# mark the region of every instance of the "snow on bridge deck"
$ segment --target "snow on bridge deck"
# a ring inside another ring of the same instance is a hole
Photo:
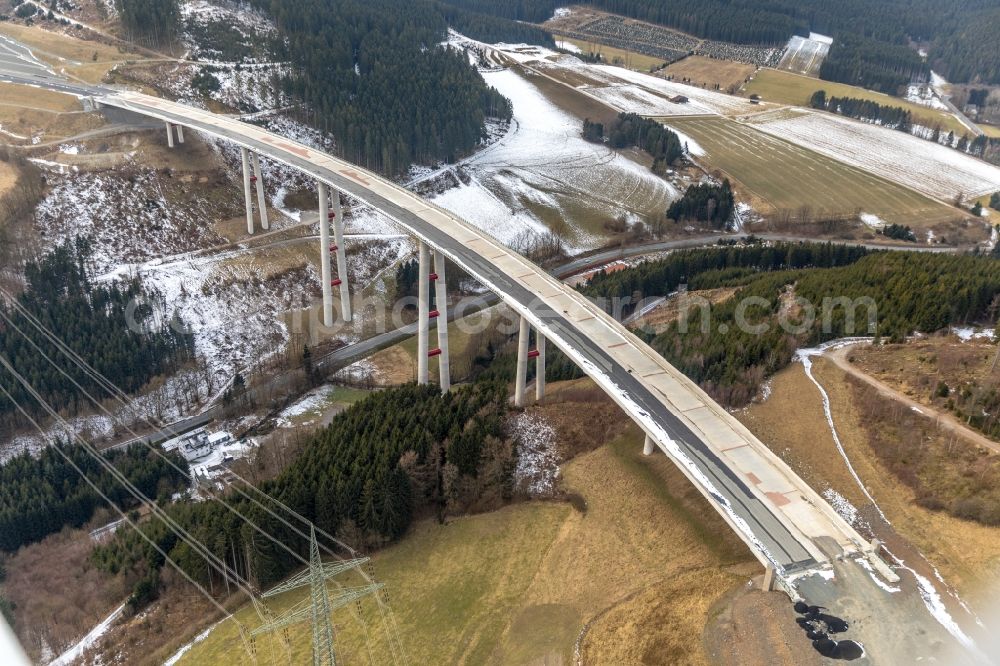
[[[512,250],[457,217],[397,185],[352,164],[235,119],[137,93],[119,92],[96,98],[102,104],[118,107],[218,136],[300,170],[384,212],[415,235],[442,252],[493,291],[590,375],[652,438],[698,488],[763,564],[774,564],[779,574],[826,567],[828,559],[815,540],[827,537],[848,553],[862,552],[869,544],[779,458],[690,380],[594,304]]]

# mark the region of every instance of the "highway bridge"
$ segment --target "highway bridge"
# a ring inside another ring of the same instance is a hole
[[[116,108],[163,121],[171,143],[184,140],[180,127],[220,138],[241,147],[249,230],[253,231],[252,184],[260,185],[260,169],[250,169],[258,154],[296,169],[317,181],[322,238],[324,314],[327,325],[333,324],[333,287],[341,286],[341,314],[349,320],[347,276],[341,265],[338,279],[332,279],[333,263],[343,251],[339,209],[340,193],[365,203],[389,216],[420,242],[419,382],[428,382],[428,356],[447,358],[447,339],[439,339],[439,348],[430,350],[428,322],[435,316],[446,318],[444,299],[437,299],[441,312],[428,310],[428,289],[444,287],[443,258],[449,259],[490,290],[521,317],[515,402],[524,405],[526,365],[532,356],[544,368],[544,343],[554,344],[596,382],[646,433],[646,454],[658,448],[675,463],[765,567],[765,587],[780,586],[792,597],[811,596],[829,604],[845,592],[834,580],[886,596],[876,588],[874,569],[882,579],[877,586],[899,582],[899,577],[880,560],[873,547],[818,494],[742,424],[640,339],[586,298],[522,256],[460,218],[379,175],[305,145],[233,118],[135,92],[71,83],[40,73],[0,72],[0,81],[33,85],[91,100],[96,106]],[[949,634],[924,611],[920,622],[927,640],[946,641]],[[893,651],[908,644],[905,634],[893,640]],[[529,329],[535,329],[537,350],[529,350]],[[443,362],[441,384],[448,389],[447,362]],[[863,564],[845,571],[845,561]],[[334,226],[334,243],[329,237],[329,227]],[[432,274],[430,256],[438,261]],[[539,396],[545,383],[538,382]]]
[[[659,447],[686,475],[779,582],[812,570],[828,570],[830,559],[842,555],[871,555],[871,545],[832,509],[830,505],[738,421],[651,348],[592,302],[542,269],[462,219],[381,176],[303,144],[233,118],[140,93],[72,83],[42,75],[25,75],[7,72],[0,80],[34,85],[92,100],[96,106],[113,107],[163,121],[173,143],[184,139],[180,127],[225,139],[245,150],[244,155],[260,155],[295,168],[316,180],[320,190],[342,193],[380,210],[417,238],[426,249],[451,260],[492,291],[522,318],[522,342],[527,343],[526,326],[533,328],[538,339],[555,345],[589,375],[648,435],[648,443]],[[332,325],[332,286],[347,287],[346,275],[341,279],[326,278],[323,283],[326,323]],[[333,245],[323,233],[324,276],[332,276],[332,254],[343,253],[343,242]],[[246,168],[244,175],[250,231],[253,226],[252,200],[254,175]],[[337,196],[318,202],[336,209]],[[419,349],[430,353],[425,333]],[[338,227],[342,223],[334,209],[333,226]],[[427,381],[425,368],[417,373],[420,381]],[[432,275],[425,259],[423,275]],[[521,367],[528,359],[522,351]]]

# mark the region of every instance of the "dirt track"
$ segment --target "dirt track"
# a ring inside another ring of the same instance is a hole
[[[919,413],[934,421],[939,427],[958,435],[971,443],[988,449],[994,452],[1000,453],[1000,444],[988,438],[982,434],[964,425],[948,413],[942,412],[933,407],[918,402],[901,392],[891,387],[879,380],[863,372],[848,360],[848,353],[858,345],[852,345],[831,350],[826,353],[826,357],[845,372],[875,388],[880,394],[902,403]]]

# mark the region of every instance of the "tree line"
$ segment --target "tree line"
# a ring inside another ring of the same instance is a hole
[[[77,528],[89,521],[97,508],[105,506],[105,502],[76,470],[74,464],[114,502],[123,509],[134,509],[138,504],[123,486],[80,445],[60,443],[52,445],[60,447],[71,460],[72,464],[51,447],[43,449],[36,458],[26,452],[0,465],[0,551],[12,552],[23,546],[40,540],[67,527]],[[167,502],[173,493],[185,488],[188,482],[186,461],[175,453],[164,454],[185,473],[177,471],[165,460],[136,443],[125,449],[106,452],[103,456],[133,483],[145,495]]]
[[[910,111],[897,106],[884,105],[870,100],[847,97],[827,96],[825,90],[818,90],[810,97],[810,106],[815,109],[826,110],[838,114],[910,133],[912,126],[912,115]]]
[[[193,357],[193,340],[160,315],[166,308],[161,295],[145,286],[138,276],[98,283],[91,282],[87,267],[91,252],[90,241],[85,236],[66,242],[38,260],[28,262],[24,269],[25,287],[16,302],[77,354],[126,393],[134,393],[154,377],[172,373]],[[75,413],[91,405],[65,376],[44,357],[43,351],[89,393],[103,395],[94,381],[70,363],[54,345],[43,337],[18,309],[8,304],[0,304],[0,314],[12,321],[0,320],[0,353],[7,357],[54,409]],[[41,408],[12,375],[0,369],[0,382],[30,413],[41,414]],[[21,423],[10,401],[0,401],[0,418],[8,425]],[[128,326],[129,315],[136,327]]]
[[[672,202],[666,212],[666,218],[679,222],[693,220],[706,223],[718,229],[724,229],[730,221],[735,210],[735,198],[729,181],[725,178],[721,184],[705,183],[690,185],[681,198]]]
[[[510,119],[511,103],[484,82],[464,53],[440,45],[446,38],[447,22],[442,5],[430,0],[373,0],[361,3],[350,0],[250,0],[253,5],[270,13],[280,30],[273,46],[276,59],[291,61],[295,67],[281,81],[285,93],[304,103],[303,119],[335,137],[337,154],[355,163],[391,175],[403,174],[413,163],[429,164],[454,160],[476,148],[485,136],[485,118]],[[528,28],[490,16],[479,22],[457,10],[451,13],[452,19],[480,35],[494,39],[523,37]]]
[[[593,142],[606,142],[612,148],[618,150],[631,147],[638,147],[650,154],[653,158],[652,171],[660,175],[664,175],[668,167],[672,165],[685,153],[678,136],[659,122],[631,113],[620,113],[607,128],[603,123],[593,122],[588,118],[584,119],[582,132],[584,139]]]
[[[320,527],[359,548],[376,546],[403,536],[416,513],[434,511],[441,515],[509,495],[514,459],[513,444],[503,436],[502,421],[508,409],[507,378],[486,378],[443,395],[437,387],[409,385],[372,394],[335,417],[328,427],[312,435],[300,456],[275,478],[258,486]],[[265,587],[285,577],[300,564],[297,560],[215,502],[187,502],[171,505],[167,511],[220,558],[238,565],[241,575],[251,577]],[[113,574],[130,571],[138,594],[147,598],[156,595],[157,573],[165,561],[132,530],[119,532],[112,541],[95,549],[93,562]],[[224,581],[209,571],[207,565],[158,520],[146,520],[141,528],[196,580],[220,584]],[[268,532],[307,558],[309,545],[274,518],[232,492],[226,499]]]
[[[127,40],[140,42],[149,45],[160,45],[169,44],[178,36],[180,13],[178,0],[113,0]]]
[[[595,0],[587,4],[606,11],[675,28],[703,38],[746,44],[782,45],[793,35],[807,35],[813,31],[833,36],[834,42],[820,74],[825,79],[857,84],[895,94],[913,75],[926,74],[930,67],[956,83],[979,79],[986,83],[1000,83],[1000,43],[994,37],[1000,19],[1000,8],[982,0],[958,0],[946,3],[929,0],[845,0],[833,3],[820,0],[773,0],[764,4],[753,0],[674,0],[668,3],[657,0]],[[557,0],[447,0],[453,4],[515,20],[545,21],[563,3]],[[914,42],[929,44],[928,63],[910,45]]]
[[[685,280],[691,290],[724,287],[738,287],[737,297],[711,307],[711,329],[702,331],[700,309],[693,309],[687,327],[679,320],[655,336],[640,332],[660,354],[722,402],[734,406],[749,403],[765,378],[789,364],[797,347],[814,345],[851,334],[868,334],[866,306],[850,312],[843,305],[831,308],[826,330],[823,326],[822,307],[825,298],[871,299],[876,305],[875,335],[899,342],[915,331],[930,333],[951,325],[986,320],[1000,293],[1000,271],[994,258],[971,256],[953,256],[900,252],[870,252],[863,249],[820,245],[779,245],[770,248],[752,247],[680,252],[667,258],[614,273],[596,275],[582,291],[592,296],[666,295]],[[789,294],[805,299],[815,307],[818,317],[799,334],[791,334],[779,326],[779,314]],[[737,326],[737,308],[746,297],[759,297],[765,305],[751,305],[742,312],[747,322],[768,324],[766,332],[756,334]],[[720,324],[726,324],[727,333],[719,332]]]

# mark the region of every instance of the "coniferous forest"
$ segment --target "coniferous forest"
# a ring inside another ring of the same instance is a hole
[[[894,94],[916,73],[925,73],[931,68],[953,82],[1000,83],[1000,42],[995,38],[1000,19],[1000,7],[984,0],[955,0],[947,3],[934,0],[843,0],[835,3],[822,0],[775,0],[765,3],[754,0],[594,0],[586,4],[610,12],[675,28],[705,38],[748,44],[782,45],[794,34],[806,36],[811,30],[834,37],[834,44],[820,74],[823,79],[859,84]],[[539,22],[551,17],[554,9],[566,3],[556,0],[445,0],[450,4],[511,19]],[[924,63],[910,42],[929,43],[928,63]]]
[[[593,142],[606,142],[612,148],[618,150],[631,147],[638,147],[650,154],[653,158],[651,170],[660,175],[664,174],[669,166],[673,165],[684,153],[678,135],[659,122],[631,113],[622,113],[607,127],[602,123],[592,122],[588,119],[584,119],[582,134],[584,139]]]
[[[911,113],[903,108],[889,105],[884,105],[870,100],[845,97],[827,97],[825,90],[820,90],[811,95],[810,106],[817,109],[826,110],[842,115],[906,132],[910,131],[912,124]]]
[[[322,528],[357,546],[381,544],[404,535],[416,511],[435,511],[440,517],[450,510],[489,505],[490,497],[498,501],[509,494],[514,458],[512,443],[503,439],[502,420],[507,411],[507,379],[492,376],[444,395],[434,386],[409,385],[375,393],[335,417],[329,426],[317,432],[306,444],[303,451],[279,476],[258,486]],[[218,502],[187,502],[171,505],[167,510],[200,541],[211,545],[219,557],[248,565],[264,587],[288,574],[300,564],[290,554],[253,531]],[[93,561],[109,572],[146,570],[139,584],[148,587],[164,561],[132,530],[120,532],[109,544],[96,548]],[[205,564],[157,520],[144,521],[142,529],[196,579],[207,583],[209,574]],[[307,555],[307,544],[274,518],[231,492],[228,500],[257,524],[287,544],[297,544],[301,554]]]
[[[180,13],[178,0],[114,0],[114,4],[120,18],[127,39],[148,45],[156,46],[167,44],[178,35]]]
[[[89,242],[81,237],[74,243],[66,242],[38,261],[28,263],[25,268],[26,287],[17,302],[70,348],[126,393],[134,393],[154,377],[172,372],[192,357],[191,338],[178,332],[183,328],[155,318],[151,309],[129,305],[159,301],[158,295],[147,291],[138,277],[95,284],[90,279],[87,267],[90,255]],[[90,403],[41,353],[48,355],[90,393],[103,395],[95,383],[75,367],[11,305],[0,304],[0,350],[55,409],[74,413]],[[42,413],[36,402],[9,373],[0,368],[0,382],[20,404],[36,414]],[[8,400],[0,400],[0,421],[16,419],[14,406]],[[128,312],[136,326],[128,326]]]
[[[720,185],[702,183],[689,186],[681,198],[671,203],[666,213],[668,219],[680,222],[691,220],[705,222],[718,229],[723,229],[728,225],[735,209],[735,199],[729,180],[725,179]]]
[[[691,290],[725,287],[739,287],[736,296],[711,308],[711,328],[706,333],[701,326],[701,311],[694,307],[686,331],[678,320],[660,334],[644,336],[656,350],[720,401],[731,406],[742,406],[751,400],[765,378],[789,364],[797,347],[814,345],[844,336],[869,334],[867,300],[853,311],[854,330],[850,330],[848,307],[831,305],[828,330],[823,330],[823,299],[871,299],[876,312],[874,334],[897,342],[914,332],[932,333],[946,327],[985,320],[1000,292],[1000,267],[994,258],[901,252],[875,252],[838,245],[787,245],[759,246],[678,252],[665,259],[609,274],[597,274],[583,290],[588,296],[622,297],[638,293],[648,297],[668,294],[685,280]],[[787,290],[815,306],[817,317],[801,334],[791,334],[778,324]],[[736,322],[738,304],[748,297],[762,298],[766,306],[751,305],[743,314],[749,323],[769,325],[761,335],[742,330]],[[729,329],[725,334],[718,331],[722,323]]]
[[[412,163],[430,164],[441,160],[452,161],[474,149],[485,136],[484,121],[489,117],[507,120],[511,115],[510,102],[485,83],[463,52],[439,46],[446,39],[447,21],[438,4],[429,0],[371,0],[363,3],[350,0],[253,0],[252,4],[269,12],[279,27],[281,38],[274,46],[276,59],[291,61],[297,67],[284,81],[285,92],[306,103],[309,122],[333,135],[338,153],[357,164],[391,175],[403,174]],[[473,26],[473,18],[455,14],[452,19],[489,38],[522,38],[528,28],[490,16]]]
[[[5,462],[0,468],[0,551],[12,552],[25,545],[37,541],[66,527],[79,527],[90,520],[96,508],[107,506],[103,498],[79,475],[74,465],[120,508],[127,510],[136,507],[134,499],[121,484],[79,445],[58,444],[71,460],[72,464],[50,446],[34,457],[26,453]],[[141,492],[152,499],[167,498],[188,485],[188,478],[142,445],[134,445],[126,449],[107,452],[103,456],[129,479]],[[175,453],[164,453],[181,470],[187,470],[187,462]]]

